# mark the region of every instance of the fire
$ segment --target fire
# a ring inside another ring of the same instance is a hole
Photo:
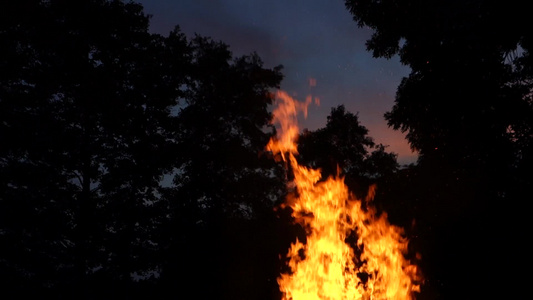
[[[371,204],[375,191],[375,186],[371,187],[364,202],[354,197],[349,191],[342,178],[329,178],[321,182],[321,171],[298,165],[296,158],[298,129],[296,117],[299,112],[307,113],[307,108],[311,101],[310,96],[305,103],[298,102],[280,90],[277,95],[280,104],[274,111],[274,121],[281,124],[277,139],[271,139],[266,149],[279,156],[289,164],[294,175],[293,185],[296,191],[286,202],[293,210],[293,217],[307,230],[306,242],[297,241],[291,245],[287,255],[292,273],[282,275],[277,279],[285,300],[299,300],[382,299],[412,299],[413,293],[419,291],[417,280],[417,267],[405,259],[404,255],[407,251],[408,241],[404,236],[402,229],[389,223],[385,212],[379,216]],[[355,247],[346,244],[347,237],[354,233],[357,239]]]

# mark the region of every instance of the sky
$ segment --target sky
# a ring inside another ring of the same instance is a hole
[[[390,60],[373,58],[371,53],[366,50],[365,41],[373,34],[370,28],[359,28],[344,5],[344,0],[157,0],[136,0],[144,6],[145,13],[152,15],[150,31],[166,35],[177,25],[189,37],[199,34],[227,44],[235,57],[256,52],[261,58],[268,69],[283,64],[284,79],[280,88],[302,102],[309,95],[320,98],[320,105],[312,105],[309,109],[307,118],[299,120],[301,128],[312,130],[324,127],[332,107],[343,104],[348,111],[358,115],[360,123],[369,130],[369,135],[377,143],[388,145],[387,151],[397,153],[400,165],[416,162],[417,155],[411,151],[403,133],[388,127],[383,115],[393,107],[396,90],[402,78],[408,75],[409,68],[401,64],[397,55]]]

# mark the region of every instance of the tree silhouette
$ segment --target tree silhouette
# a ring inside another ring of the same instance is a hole
[[[176,32],[165,38],[148,33],[148,20],[139,4],[116,1],[19,1],[4,4],[0,37],[2,41],[0,100],[1,175],[0,218],[1,243],[0,268],[6,285],[23,293],[55,290],[61,295],[69,297],[80,294],[85,297],[104,291],[111,297],[113,291],[133,280],[132,274],[151,270],[146,257],[149,251],[153,219],[150,213],[157,200],[160,177],[171,167],[174,160],[172,135],[175,118],[170,111],[183,92],[178,88],[185,82],[184,70],[187,45],[184,37]]]
[[[395,105],[385,116],[390,126],[407,133],[409,144],[421,154],[417,165],[404,172],[404,187],[397,186],[400,195],[411,195],[411,205],[418,208],[414,212],[418,220],[432,270],[428,281],[437,294],[448,296],[486,294],[487,290],[480,290],[469,278],[475,277],[486,286],[504,285],[509,283],[508,279],[487,275],[496,272],[507,272],[504,266],[491,264],[488,257],[505,256],[519,257],[520,250],[514,247],[502,249],[495,244],[513,244],[513,238],[508,234],[496,243],[497,233],[492,229],[497,221],[506,232],[524,226],[525,213],[514,214],[509,206],[520,206],[524,203],[517,191],[524,192],[524,188],[531,183],[531,176],[522,171],[530,166],[530,150],[532,110],[531,101],[531,31],[527,23],[527,10],[523,3],[516,1],[355,1],[347,0],[345,4],[359,26],[368,26],[375,30],[366,47],[377,57],[389,57],[398,54],[402,62],[411,68],[411,74],[403,79],[397,91]],[[457,266],[469,266],[458,272]]]
[[[176,136],[179,143],[174,185],[166,190],[165,197],[172,208],[171,233],[166,263],[162,275],[163,280],[169,284],[169,289],[178,292],[193,288],[199,298],[256,299],[270,299],[275,289],[275,283],[277,254],[273,245],[274,204],[284,194],[283,170],[272,158],[262,153],[269,139],[273,134],[273,127],[269,124],[271,116],[267,109],[274,99],[271,90],[278,87],[282,78],[279,67],[266,69],[257,54],[233,58],[226,44],[198,36],[190,41],[191,55],[190,84],[178,114],[179,121]]]
[[[278,88],[282,78],[281,67],[266,69],[256,53],[234,59],[226,44],[198,36],[189,41],[177,28],[165,36],[148,33],[149,20],[138,3],[98,0],[53,1],[20,1],[5,3],[0,16],[0,55],[0,198],[0,272],[5,292],[63,298],[130,298],[145,295],[162,298],[169,292],[179,295],[195,289],[197,298],[270,299],[279,296],[275,279],[278,273],[278,254],[285,250],[275,235],[281,225],[274,212],[274,205],[285,194],[284,169],[263,151],[274,131],[269,110],[273,100],[272,89]]]
[[[385,178],[396,172],[398,168],[395,153],[386,153],[384,145],[377,145],[369,135],[367,128],[360,124],[357,115],[346,111],[344,105],[332,108],[325,127],[312,131],[305,130],[298,139],[301,162],[314,168],[321,168],[323,178],[339,175],[346,177],[346,182],[354,193],[360,197],[364,196],[370,184]]]
[[[414,149],[418,150],[423,158],[435,156],[462,163],[475,164],[511,160],[508,155],[501,155],[507,152],[508,129],[519,117],[514,113],[529,108],[523,100],[525,90],[518,91],[509,86],[517,81],[512,66],[516,63],[510,58],[520,45],[528,56],[525,38],[529,33],[521,17],[523,13],[519,4],[513,2],[500,5],[496,2],[478,1],[448,1],[440,3],[421,3],[410,1],[387,3],[371,1],[345,1],[360,26],[369,26],[377,30],[367,44],[374,55],[388,57],[399,53],[402,62],[411,67],[412,73],[399,86],[395,107],[386,116],[390,126],[408,132],[408,139]],[[466,156],[466,152],[483,154],[475,158]]]

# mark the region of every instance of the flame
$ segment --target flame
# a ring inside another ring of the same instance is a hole
[[[284,300],[299,300],[382,299],[412,299],[414,292],[418,292],[420,288],[417,282],[417,267],[404,258],[408,245],[408,240],[404,237],[402,229],[389,223],[385,213],[378,215],[375,209],[370,205],[375,193],[375,186],[371,187],[364,202],[354,197],[349,191],[342,178],[329,178],[321,182],[321,170],[307,168],[299,165],[296,159],[298,129],[296,116],[300,111],[307,115],[307,107],[312,102],[309,96],[305,103],[298,102],[282,91],[278,91],[277,96],[280,105],[274,110],[274,123],[279,123],[278,138],[270,140],[266,148],[290,164],[294,177],[293,184],[297,191],[288,199],[287,203],[293,210],[293,216],[307,231],[306,242],[297,241],[292,244],[287,254],[288,264],[292,272],[280,275],[278,282]],[[357,238],[355,245],[351,246],[346,243],[347,238],[354,233]]]

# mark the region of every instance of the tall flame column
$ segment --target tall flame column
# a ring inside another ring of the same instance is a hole
[[[420,288],[417,282],[417,266],[410,263],[404,256],[407,251],[408,242],[402,229],[389,223],[385,213],[378,216],[374,208],[370,205],[373,198],[375,187],[371,187],[368,194],[366,208],[362,209],[362,201],[354,197],[349,191],[342,178],[329,178],[321,180],[321,171],[300,166],[297,161],[297,138],[299,130],[297,124],[297,114],[301,112],[307,116],[307,108],[311,101],[310,96],[305,103],[298,102],[283,91],[278,91],[277,98],[279,105],[274,111],[274,123],[279,124],[278,137],[269,141],[266,149],[278,155],[291,166],[290,170],[295,174],[293,183],[297,192],[286,202],[292,207],[294,220],[309,229],[306,244],[298,241],[292,244],[287,254],[292,272],[280,275],[278,283],[285,300],[306,300],[377,299],[411,299]],[[357,237],[356,245],[348,245],[345,238],[353,232]],[[360,250],[355,255],[354,247]],[[302,250],[304,254],[304,258],[299,254]]]

